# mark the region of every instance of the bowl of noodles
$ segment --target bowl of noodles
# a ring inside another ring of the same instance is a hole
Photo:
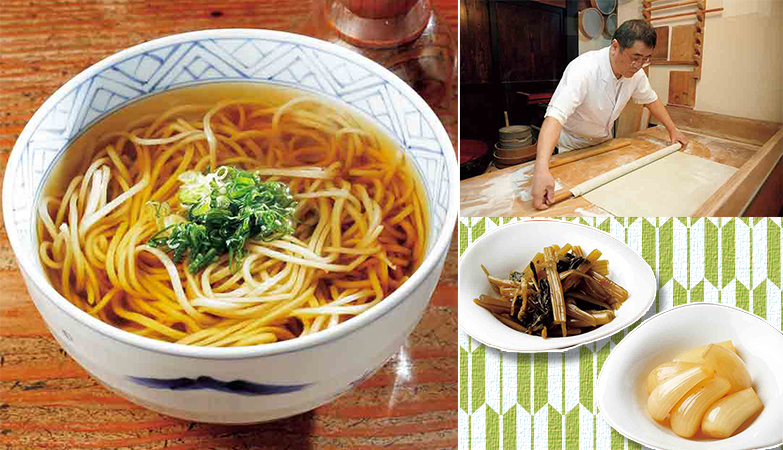
[[[334,399],[376,370],[396,351],[417,324],[438,281],[457,216],[457,160],[445,130],[427,104],[401,80],[367,58],[328,43],[288,33],[239,29],[200,31],[161,38],[119,52],[83,71],[53,94],[34,115],[18,139],[9,158],[3,186],[3,214],[12,247],[30,296],[55,338],[72,357],[106,387],[140,405],[171,416],[202,422],[248,423],[272,420],[305,412]]]

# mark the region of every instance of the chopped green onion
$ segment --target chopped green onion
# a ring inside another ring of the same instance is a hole
[[[188,256],[188,271],[196,274],[222,255],[228,253],[231,270],[236,271],[244,257],[244,246],[248,239],[271,241],[293,233],[293,213],[297,205],[285,183],[273,181],[263,182],[253,173],[229,166],[221,166],[214,172],[203,175],[191,170],[177,177],[182,183],[178,194],[181,203],[186,209],[187,222],[170,220],[164,223],[174,223],[162,229],[149,240],[149,245],[162,248],[171,254],[173,260],[178,263]]]

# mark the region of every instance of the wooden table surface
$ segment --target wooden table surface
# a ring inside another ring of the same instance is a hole
[[[527,163],[464,180],[460,184],[460,216],[467,217],[494,216],[605,216],[611,214],[582,197],[573,198],[556,204],[543,211],[536,210],[532,204],[531,188],[534,160]],[[660,125],[635,133],[631,137],[614,139],[591,148],[603,148],[618,142],[631,141],[629,146],[553,168],[551,172],[556,181],[556,190],[569,189],[583,182],[670,145],[667,130]],[[690,141],[683,152],[737,168],[746,163],[761,147],[756,145],[718,138],[690,131],[683,131]],[[571,155],[591,150],[585,149],[567,153]]]
[[[64,353],[49,332],[30,299],[14,260],[4,225],[0,221],[0,447],[11,449],[212,449],[286,448],[293,449],[392,448],[444,449],[457,447],[457,249],[455,235],[439,285],[421,322],[400,350],[371,379],[342,397],[309,413],[263,425],[225,426],[193,423],[167,417],[137,406],[107,391]],[[37,108],[61,85],[90,65],[122,49],[157,37],[200,29],[241,27],[292,30],[308,18],[312,2],[306,0],[212,1],[155,0],[140,2],[123,1],[58,1],[0,0],[0,178],[3,174],[15,140]],[[434,108],[455,143],[457,135],[457,88],[449,98]],[[458,0],[433,0],[434,7],[457,35]]]

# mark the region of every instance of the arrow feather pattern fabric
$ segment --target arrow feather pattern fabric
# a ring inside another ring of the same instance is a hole
[[[594,391],[601,368],[616,345],[641,322],[666,309],[691,302],[715,302],[739,307],[764,319],[778,329],[783,329],[781,309],[783,286],[781,218],[586,218],[560,219],[596,227],[625,242],[650,264],[658,280],[658,292],[654,304],[640,321],[608,338],[562,353],[519,354],[502,352],[483,345],[459,330],[459,450],[495,449],[638,450],[647,448],[622,436],[607,424],[597,407]],[[479,237],[496,228],[525,218],[490,217],[483,218],[461,217],[459,223],[459,256]]]

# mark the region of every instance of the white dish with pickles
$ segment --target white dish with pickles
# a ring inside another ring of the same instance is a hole
[[[713,303],[695,303],[681,306],[659,313],[628,334],[611,353],[600,373],[596,392],[599,408],[609,424],[626,437],[653,449],[700,450],[749,450],[776,447],[783,444],[783,333],[761,318],[739,308]]]

